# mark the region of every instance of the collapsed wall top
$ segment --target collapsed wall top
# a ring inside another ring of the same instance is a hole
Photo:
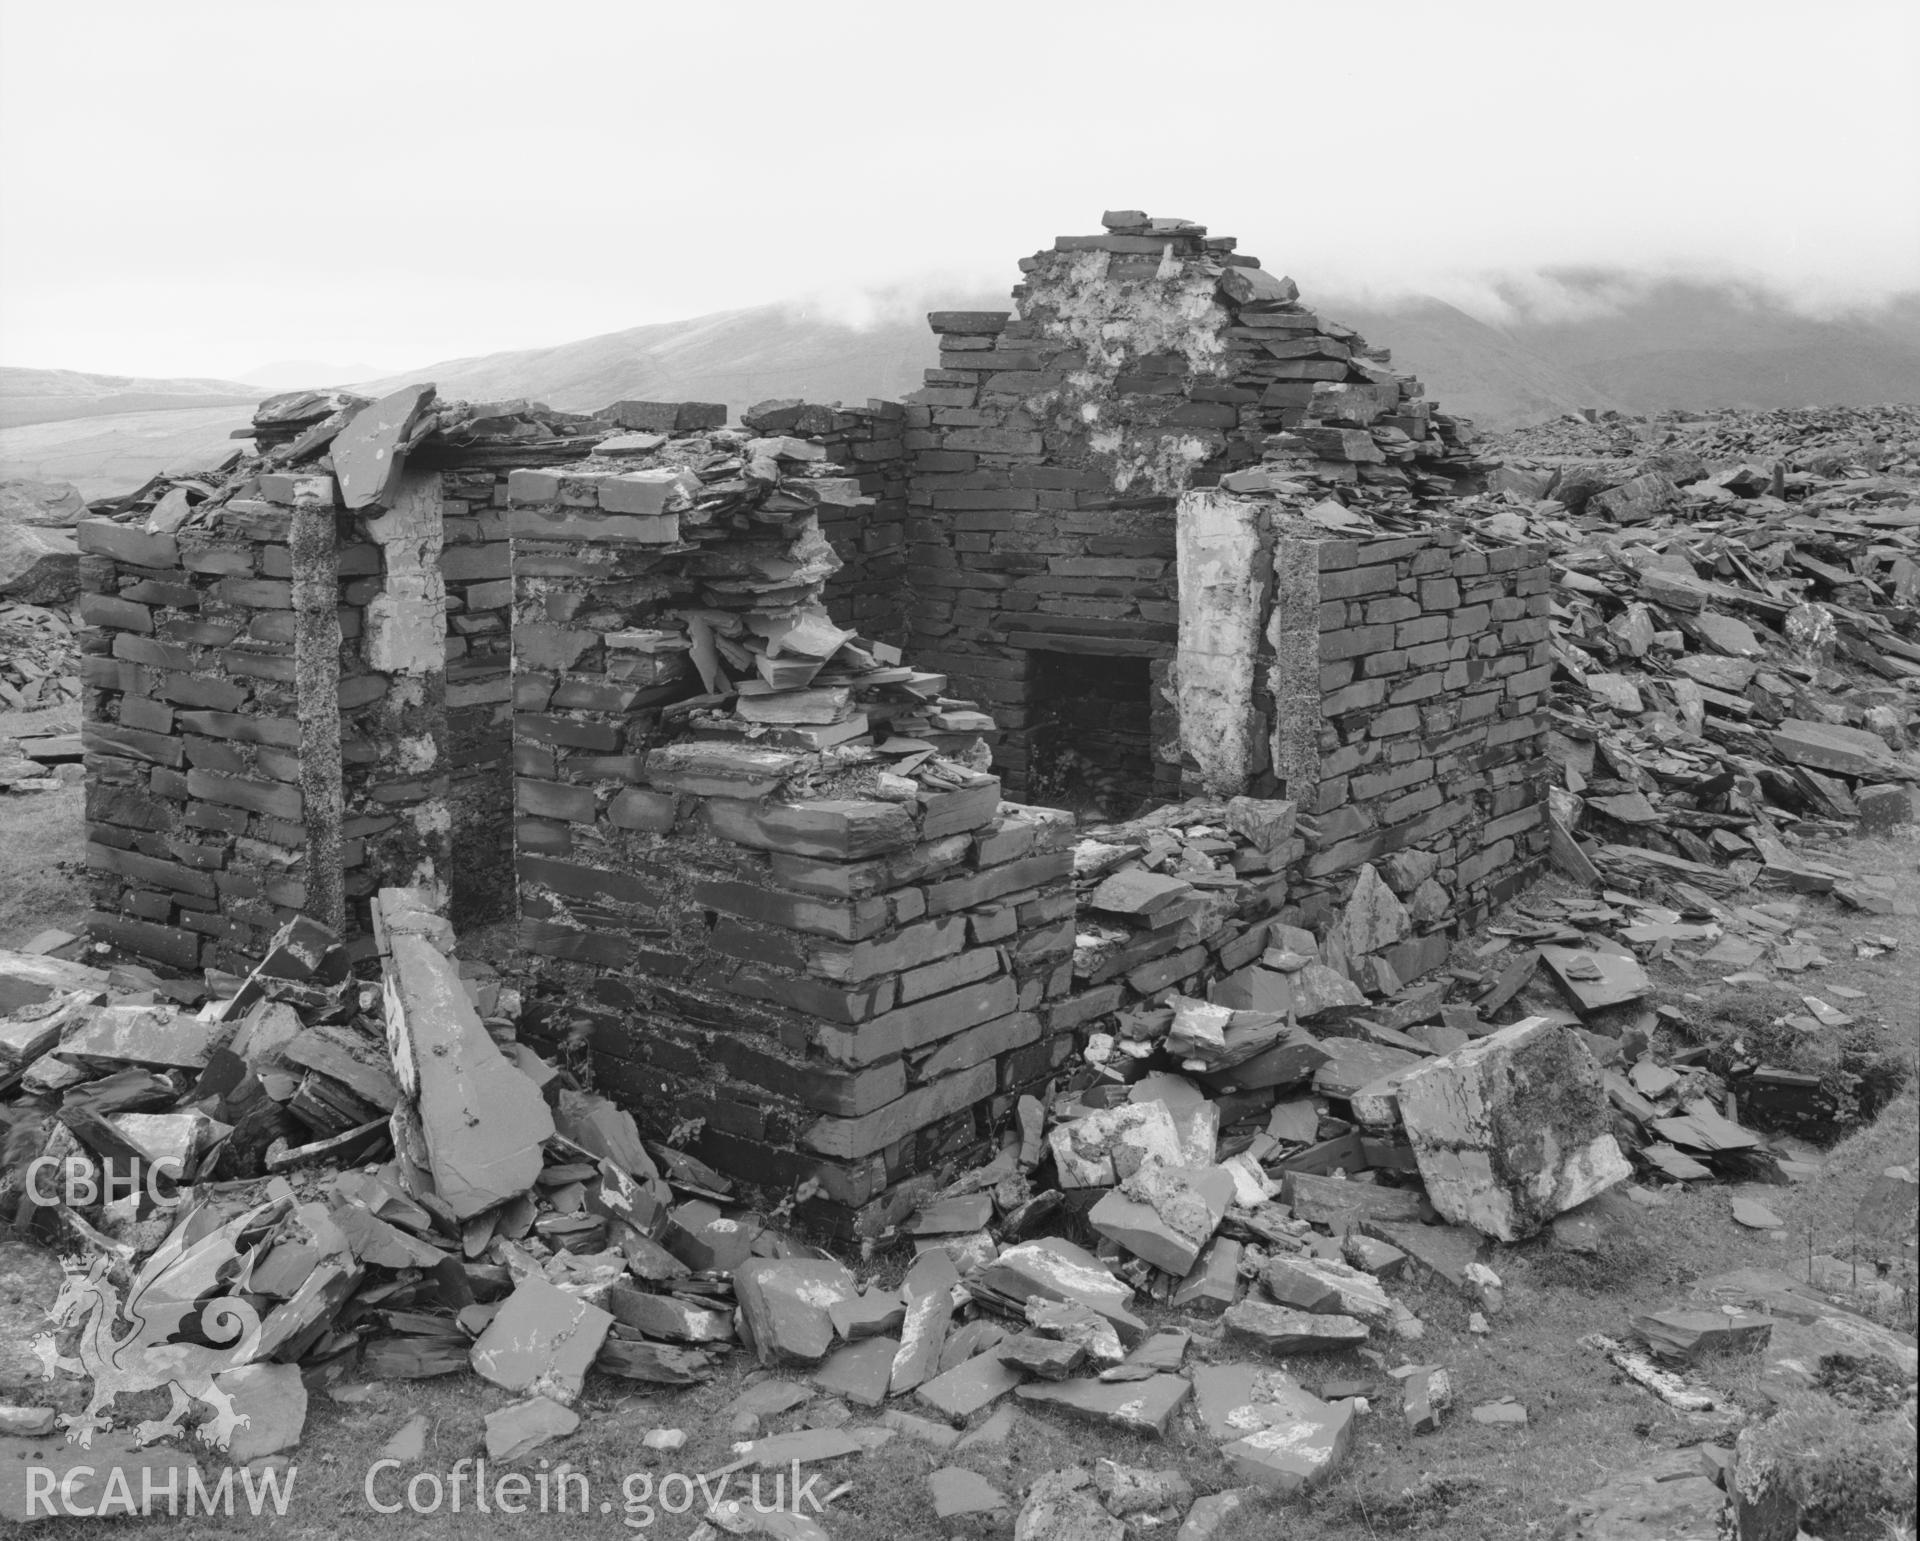
[[[1021,264],[1017,319],[998,312],[933,312],[929,322],[941,337],[942,361],[913,402],[930,408],[940,451],[981,458],[947,469],[959,476],[997,464],[1002,456],[1095,473],[1070,485],[1088,506],[1172,496],[1232,476],[1231,491],[1265,491],[1267,475],[1300,475],[1403,505],[1453,494],[1482,467],[1470,450],[1470,425],[1434,409],[1419,382],[1390,368],[1390,352],[1303,307],[1293,280],[1275,276],[1197,223],[1122,210],[1105,214],[1099,235],[1065,236]]]

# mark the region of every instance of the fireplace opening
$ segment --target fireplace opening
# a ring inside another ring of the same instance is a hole
[[[1146,657],[1086,655],[1035,651],[1031,655],[1028,690],[1030,717],[1028,799],[1108,821],[1130,818],[1157,803],[1152,752],[1150,664]]]

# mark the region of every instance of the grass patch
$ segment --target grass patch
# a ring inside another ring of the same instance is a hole
[[[80,934],[90,907],[85,884],[83,838],[84,788],[74,785],[37,793],[0,795],[0,852],[4,852],[4,871],[0,873],[0,947],[17,947],[39,932],[53,927]]]
[[[1897,1525],[1910,1525],[1916,1515],[1916,1425],[1909,1407],[1874,1412],[1820,1394],[1788,1396],[1769,1419],[1741,1436],[1737,1480],[1742,1494],[1755,1501],[1773,1493],[1789,1497],[1800,1509],[1802,1524],[1831,1539],[1884,1535]]]

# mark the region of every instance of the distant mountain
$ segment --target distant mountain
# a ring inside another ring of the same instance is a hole
[[[242,382],[272,391],[283,391],[351,384],[380,374],[378,366],[362,363],[344,365],[311,360],[284,360],[258,366],[243,373],[239,378]]]
[[[1596,271],[1549,274],[1557,289],[1546,308],[1525,297],[1515,299],[1516,318],[1500,328],[1514,343],[1591,382],[1594,389],[1641,415],[1674,407],[1776,408],[1818,404],[1920,401],[1920,295],[1902,295],[1881,306],[1829,317],[1802,314],[1759,286],[1732,281],[1638,280],[1629,273]]]
[[[244,382],[202,378],[146,378],[51,369],[38,369],[0,366],[0,428],[85,417],[160,410],[181,410],[233,404],[253,405],[263,392]]]
[[[723,402],[738,411],[770,397],[804,397],[814,401],[894,399],[920,387],[924,370],[937,364],[937,341],[926,325],[925,311],[936,309],[1009,309],[1005,296],[933,293],[908,314],[888,316],[862,328],[808,307],[774,305],[640,327],[552,347],[449,360],[365,384],[368,390],[430,378],[443,396],[481,400],[527,396],[567,410],[595,410],[619,399],[687,399]],[[1454,306],[1421,295],[1377,308],[1331,300],[1315,308],[1393,350],[1397,365],[1420,374],[1444,407],[1490,427],[1502,427],[1591,405],[1615,406],[1591,385]]]
[[[1448,303],[1427,296],[1408,296],[1385,302],[1347,301],[1332,296],[1314,307],[1322,316],[1358,330],[1371,345],[1390,348],[1393,367],[1420,378],[1429,397],[1449,413],[1470,419],[1482,430],[1495,431],[1589,407],[1625,409],[1622,403],[1553,357]]]
[[[368,388],[432,379],[443,397],[479,400],[530,397],[562,409],[592,411],[621,399],[703,400],[726,403],[737,412],[767,398],[802,397],[819,402],[894,399],[920,386],[922,371],[937,362],[937,346],[923,314],[885,320],[861,329],[809,306],[776,304],[633,328],[554,346],[444,361],[370,382]],[[935,298],[925,308],[945,308],[956,302]],[[1004,298],[994,308],[1011,308]]]

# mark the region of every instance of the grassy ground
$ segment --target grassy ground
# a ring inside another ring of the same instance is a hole
[[[88,909],[84,880],[83,789],[77,785],[44,792],[0,795],[0,948],[16,947],[40,931],[51,928],[79,932]],[[78,730],[78,706],[31,713],[0,713],[0,738],[24,728]]]
[[[1634,1311],[1667,1305],[1692,1279],[1740,1265],[1803,1269],[1809,1228],[1821,1250],[1835,1248],[1864,1186],[1885,1166],[1920,1162],[1911,1089],[1872,1126],[1827,1153],[1817,1178],[1767,1195],[1786,1223],[1785,1240],[1734,1225],[1724,1185],[1677,1190],[1597,1259],[1578,1258],[1542,1240],[1497,1251],[1492,1264],[1506,1282],[1507,1307],[1485,1337],[1468,1331],[1468,1304],[1448,1290],[1393,1286],[1426,1326],[1419,1341],[1389,1340],[1362,1355],[1296,1359],[1287,1367],[1311,1388],[1326,1378],[1370,1378],[1380,1385],[1344,1469],[1326,1489],[1303,1502],[1260,1501],[1217,1533],[1220,1541],[1286,1534],[1349,1541],[1395,1536],[1471,1536],[1486,1541],[1526,1541],[1552,1532],[1564,1501],[1661,1452],[1712,1437],[1723,1425],[1686,1418],[1617,1376],[1577,1339],[1592,1330],[1622,1335]],[[415,1470],[443,1474],[482,1448],[485,1415],[512,1399],[473,1377],[368,1387],[363,1402],[341,1403],[315,1389],[290,1504],[275,1533],[316,1539],[381,1534],[465,1537],[475,1522],[472,1512],[380,1515],[370,1507],[364,1484],[385,1440],[416,1412],[432,1422],[424,1461],[375,1478],[375,1497],[392,1503]],[[755,1372],[737,1352],[712,1384],[662,1393],[595,1376],[579,1406],[583,1428],[517,1465],[533,1476],[563,1461],[590,1478],[589,1513],[481,1517],[487,1536],[688,1535],[696,1515],[626,1513],[623,1479],[713,1472],[733,1459],[725,1407]],[[898,1541],[938,1535],[923,1476],[956,1459],[995,1482],[1016,1504],[1033,1477],[1061,1466],[1109,1460],[1181,1470],[1201,1493],[1235,1484],[1212,1445],[1179,1418],[1163,1443],[1070,1423],[1046,1413],[1026,1417],[1006,1447],[940,1455],[902,1435],[873,1456],[831,1464],[817,1492],[848,1484],[822,1521],[836,1541]],[[1833,965],[1803,977],[1808,994],[1836,982],[1866,992],[1849,1010],[1881,1020],[1889,1041],[1911,1060],[1920,1049],[1920,920],[1849,914],[1828,899],[1806,899],[1803,914]],[[82,907],[79,891],[56,864],[76,858],[78,793],[66,791],[0,801],[0,946],[49,925],[70,925]],[[1455,1409],[1435,1435],[1408,1433],[1388,1370],[1403,1363],[1446,1364],[1454,1373]],[[1659,997],[1711,1023],[1732,998],[1711,971],[1654,965]],[[1864,871],[1913,876],[1920,870],[1920,841],[1910,836],[1833,852]],[[1467,1415],[1474,1405],[1510,1395],[1528,1407],[1524,1429],[1480,1426]],[[262,1521],[171,1521],[171,1535],[256,1535]],[[1729,1359],[1703,1371],[1737,1397],[1751,1394],[1751,1366]],[[655,1426],[686,1429],[689,1444],[671,1455],[644,1450],[640,1437]],[[1849,938],[1867,933],[1896,936],[1899,950],[1872,960],[1855,959]],[[1217,1325],[1198,1326],[1190,1361],[1239,1357],[1219,1341]],[[85,1521],[47,1523],[46,1536],[92,1534]],[[1778,996],[1774,1011],[1799,1009],[1795,997]],[[798,1425],[805,1410],[773,1425]]]

